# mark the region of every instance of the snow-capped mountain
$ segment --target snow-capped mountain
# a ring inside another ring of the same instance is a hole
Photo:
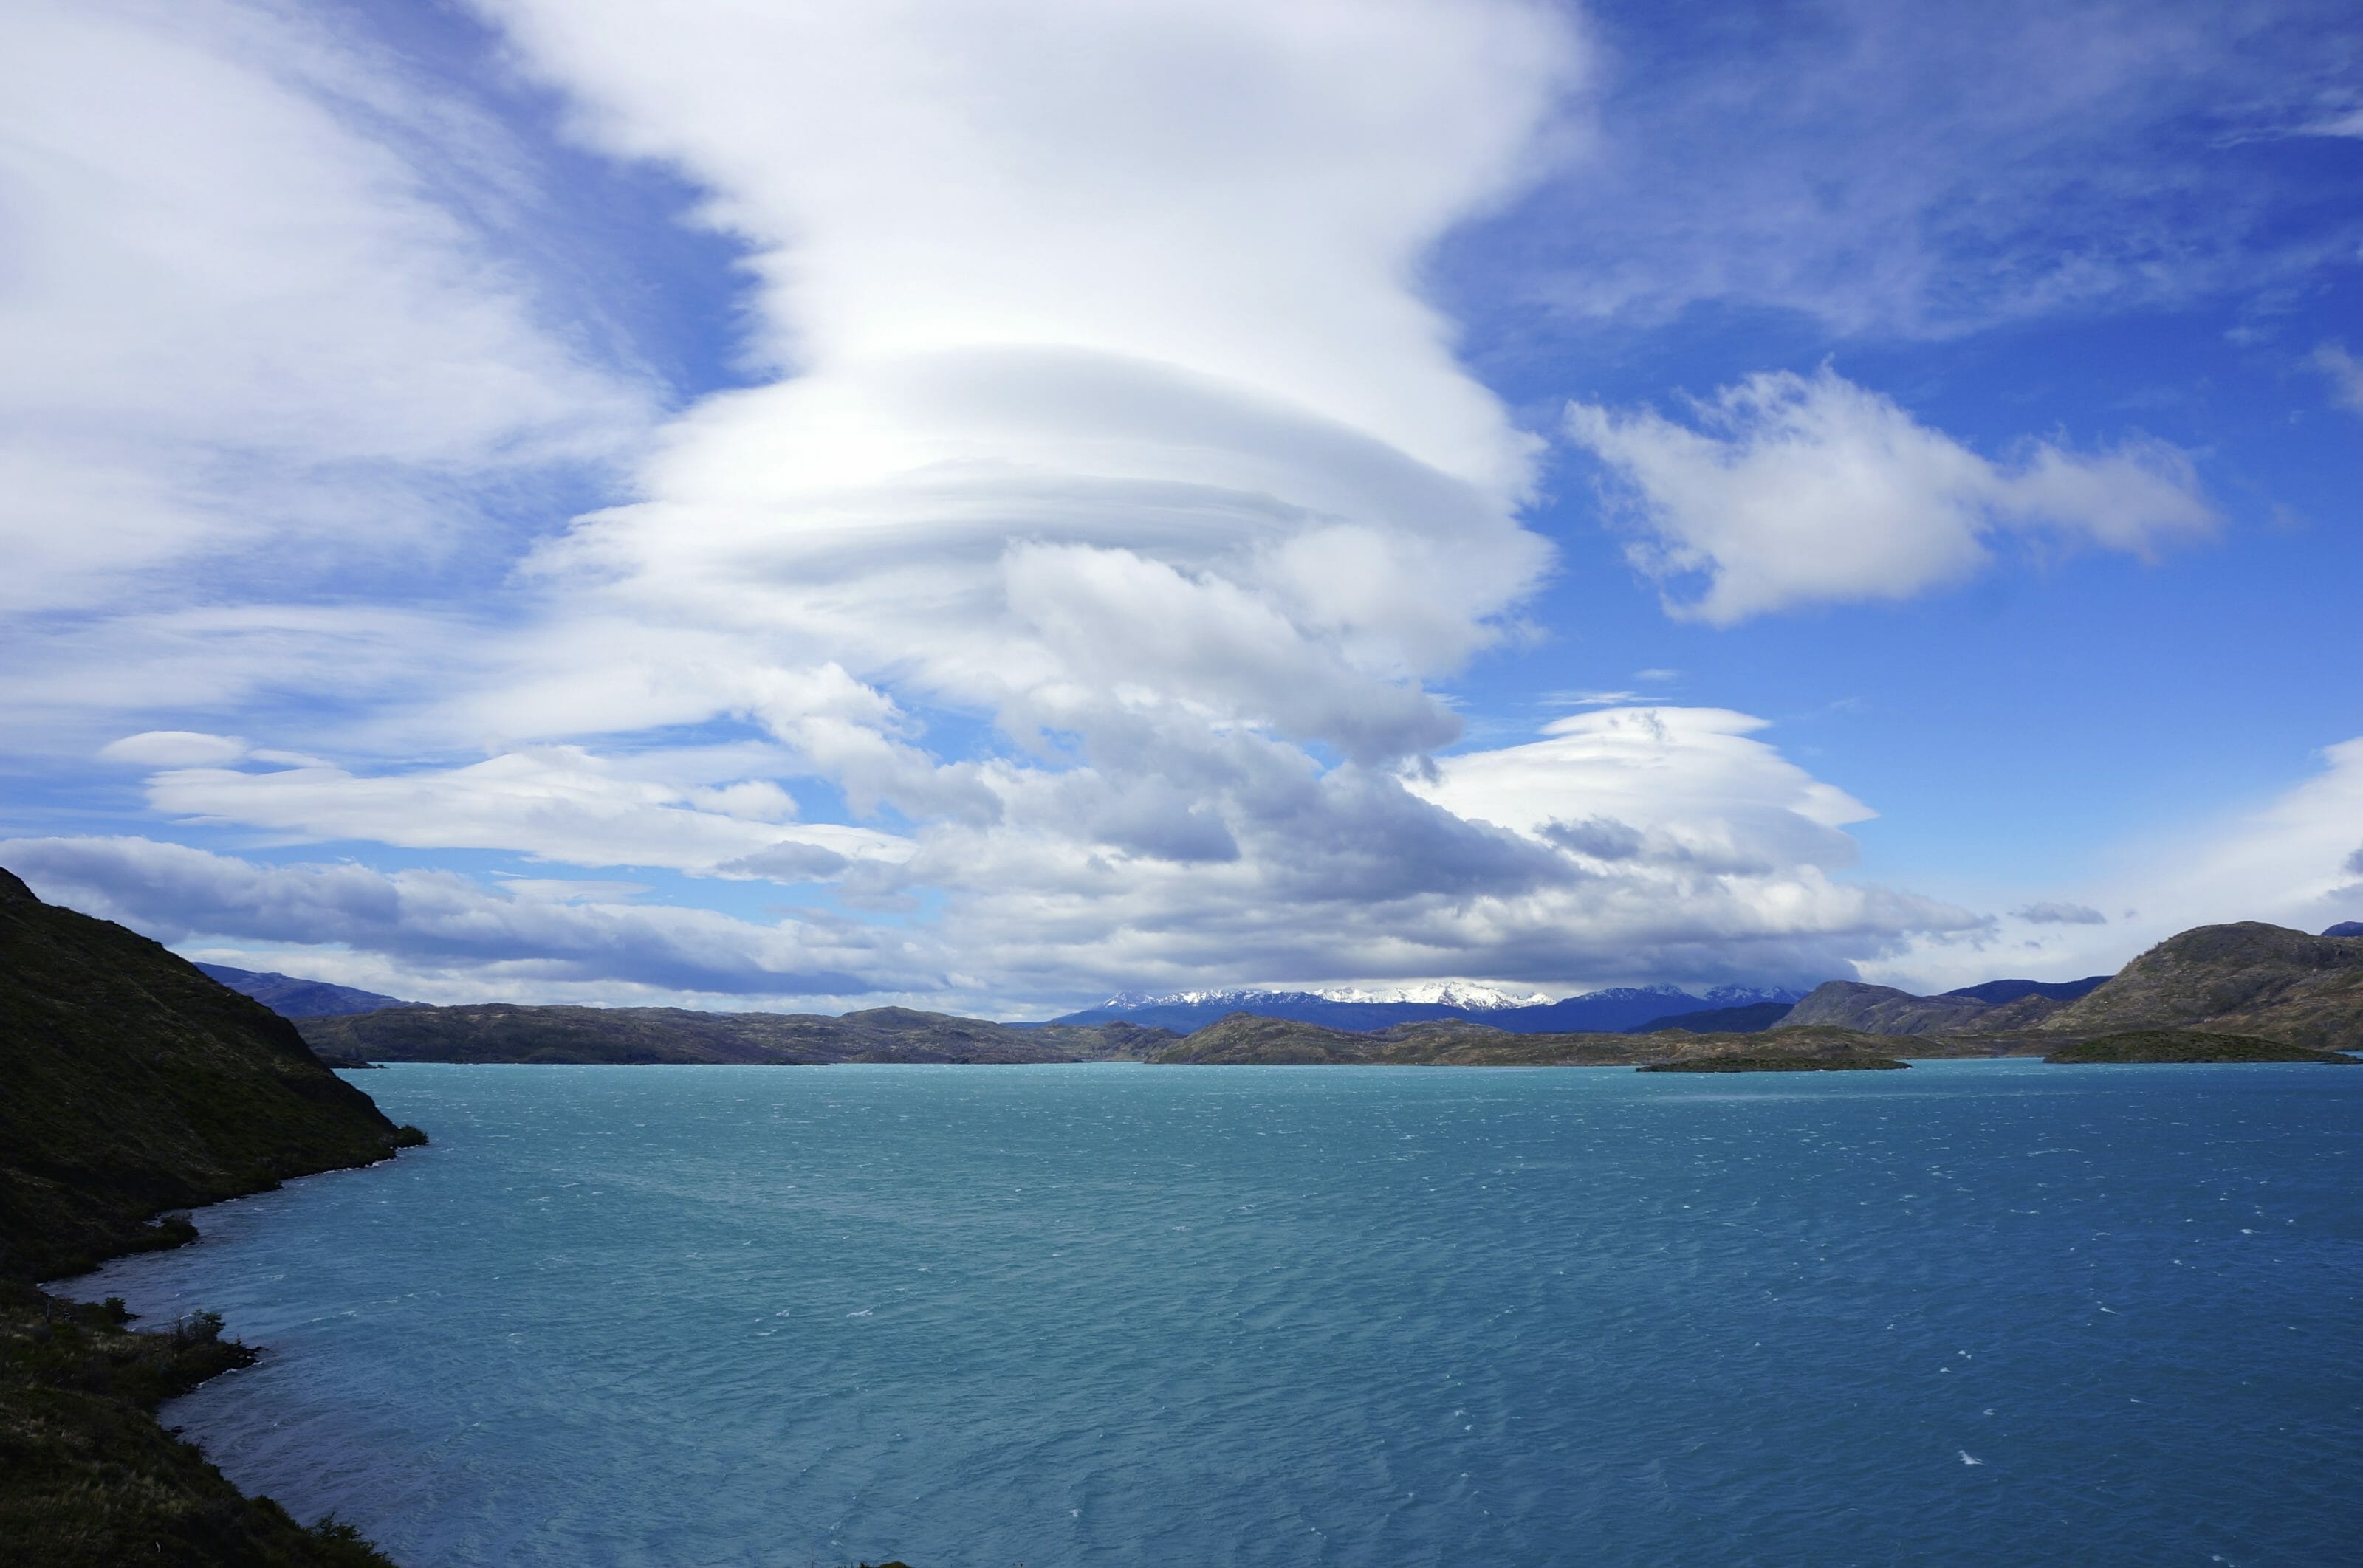
[[[1055,1021],[1086,1023],[1121,1021],[1188,1032],[1243,1010],[1352,1030],[1376,1030],[1400,1023],[1458,1017],[1479,1019],[1489,1026],[1522,1032],[1614,1032],[1662,1018],[1767,1002],[1793,1003],[1802,991],[1719,985],[1699,995],[1670,985],[1614,988],[1554,1001],[1538,994],[1508,992],[1488,986],[1454,980],[1381,990],[1348,988],[1290,991],[1243,989],[1179,991],[1168,993],[1120,992],[1098,1007],[1066,1015]]]
[[[1554,999],[1538,992],[1514,993],[1474,982],[1448,980],[1376,989],[1355,988],[1317,988],[1308,990],[1248,989],[1187,991],[1155,994],[1128,991],[1119,993],[1099,1005],[1104,1008],[1128,1009],[1155,1006],[1227,1006],[1234,1010],[1251,1010],[1257,1002],[1310,998],[1330,1002],[1384,1004],[1407,1003],[1445,1007],[1457,1010],[1481,1010],[1546,1005]]]

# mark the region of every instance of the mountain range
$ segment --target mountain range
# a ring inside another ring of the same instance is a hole
[[[256,972],[217,964],[195,963],[194,967],[213,979],[263,1004],[282,1016],[288,1019],[373,1011],[383,1009],[426,1005],[358,988],[319,981],[298,978],[274,972]]]
[[[2009,978],[1930,997],[1854,982],[1828,982],[1792,1004],[1782,995],[1719,988],[1702,997],[1667,988],[1624,988],[1547,1004],[1494,1005],[1468,1017],[1430,1002],[1337,999],[1306,991],[1126,996],[1058,1021],[1014,1025],[895,1007],[841,1016],[570,1007],[406,1007],[300,1020],[303,1033],[324,1058],[341,1066],[377,1061],[830,1064],[834,1062],[1332,1061],[1522,1064],[1634,1064],[1748,1052],[1938,1056],[2049,1055],[2070,1044],[2129,1032],[2199,1032],[2318,1052],[2363,1048],[2363,938],[2324,936],[2250,923],[2196,928],[2154,947],[2113,977],[2054,983]],[[2205,1043],[2191,1037],[2150,1047],[2185,1059]]]
[[[1393,992],[1231,990],[1179,992],[1155,996],[1126,991],[1099,1005],[1050,1021],[1061,1024],[1131,1023],[1190,1032],[1238,1012],[1317,1024],[1333,1029],[1370,1032],[1407,1023],[1480,1017],[1488,1028],[1516,1033],[1620,1032],[1634,1026],[1705,1010],[1795,1002],[1803,992],[1725,986],[1696,994],[1665,985],[1604,989],[1554,1001],[1534,996],[1515,997],[1489,988],[1449,982]]]

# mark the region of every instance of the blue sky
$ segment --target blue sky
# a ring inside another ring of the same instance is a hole
[[[2363,28],[2338,5],[2012,5],[1066,4],[306,6],[25,5],[0,22],[0,292],[6,723],[0,860],[44,893],[212,958],[422,997],[843,1008],[894,1000],[1020,1016],[1126,988],[1487,981],[1520,988],[1867,977],[1919,988],[2103,971],[2191,923],[2363,918],[2363,699],[2352,636],[2363,551]]]

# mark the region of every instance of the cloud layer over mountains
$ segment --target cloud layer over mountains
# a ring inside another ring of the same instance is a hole
[[[1629,491],[1637,563],[1672,581],[1676,612],[1723,625],[1804,603],[1910,595],[1978,569],[2003,532],[2035,529],[2132,552],[2206,531],[2215,517],[2188,455],[2157,441],[1984,457],[1836,373],[1758,375],[1674,420],[1578,403],[1566,432],[1527,429],[1466,369],[1423,271],[1444,236],[1559,181],[1589,152],[1599,53],[1572,13],[1514,0],[779,3],[484,0],[482,16],[580,150],[667,171],[738,257],[744,385],[682,393],[619,344],[547,255],[534,161],[511,128],[369,47],[287,8],[210,0],[185,7],[30,5],[0,24],[0,114],[40,134],[0,142],[12,219],[38,237],[0,299],[16,355],[0,399],[31,415],[1,455],[16,610],[44,634],[0,686],[0,709],[56,755],[94,755],[206,849],[67,826],[0,844],[0,856],[44,891],[184,943],[331,944],[306,971],[419,994],[915,996],[987,1006],[1147,986],[1469,977],[1538,984],[1814,978],[1991,923],[1972,911],[1851,878],[1863,805],[1780,753],[1762,720],[1715,707],[1625,704],[1471,751],[1451,690],[1474,659],[1515,642],[1556,557],[1530,523],[1548,441],[1571,436]],[[470,854],[616,874],[568,888],[471,876]]]

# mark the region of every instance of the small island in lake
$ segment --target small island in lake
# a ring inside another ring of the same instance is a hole
[[[1636,1070],[1643,1072],[1727,1073],[1739,1072],[1805,1072],[1906,1069],[1910,1065],[1903,1061],[1873,1055],[1815,1056],[1785,1054],[1752,1053],[1702,1056],[1644,1065]]]

